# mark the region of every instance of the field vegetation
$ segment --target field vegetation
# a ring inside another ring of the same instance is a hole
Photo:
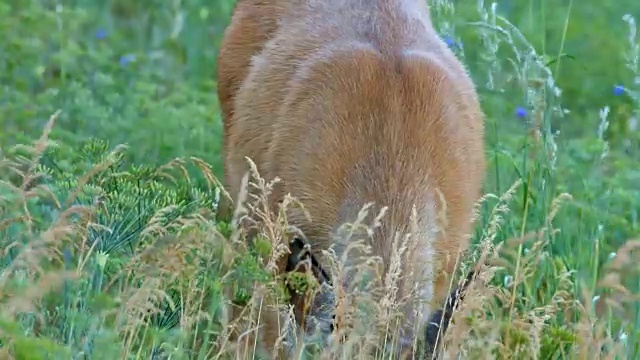
[[[234,220],[217,217],[217,206],[225,193],[218,179],[222,179],[221,124],[215,89],[217,47],[234,6],[231,0],[105,0],[4,0],[0,6],[0,359],[249,359],[256,355],[248,336],[229,342],[229,305],[248,304],[245,320],[255,319],[266,293],[285,295],[271,264],[282,251],[282,237],[289,229],[283,214],[265,214],[260,238],[248,248]],[[482,257],[487,264],[456,314],[446,338],[450,352],[466,359],[640,359],[640,237],[640,35],[636,35],[640,2],[632,0],[499,0],[494,3],[482,1],[430,0],[435,27],[468,68],[476,83],[486,115],[488,172],[469,259],[461,266],[461,274]],[[343,334],[349,335],[343,347],[328,346],[322,359],[387,359],[385,348],[393,339],[385,333],[400,300],[393,298],[393,280],[341,299],[338,311]],[[389,295],[380,302],[369,301],[378,290]],[[311,345],[299,358],[317,358]],[[332,267],[337,275],[343,270],[337,261]],[[265,195],[271,184],[258,183]],[[264,206],[262,198],[256,198],[253,206]],[[298,278],[301,287],[314,285]],[[359,222],[352,226],[376,226]]]

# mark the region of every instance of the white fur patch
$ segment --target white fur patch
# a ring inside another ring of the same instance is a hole
[[[419,261],[419,265],[422,266],[421,287],[419,291],[420,300],[423,304],[420,313],[420,323],[425,324],[431,314],[432,310],[430,304],[434,297],[435,266],[436,254],[435,242],[439,231],[438,222],[438,215],[435,201],[429,196],[420,213],[418,213],[419,221],[423,227],[424,233],[420,234],[418,246],[418,252],[416,261]]]

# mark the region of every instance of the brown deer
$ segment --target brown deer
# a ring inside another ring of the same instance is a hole
[[[413,208],[421,231],[415,235],[418,249],[405,264],[421,270],[422,318],[414,318],[407,309],[408,323],[418,321],[427,333],[427,342],[433,342],[428,323],[434,319],[451,317],[438,311],[449,298],[449,289],[459,252],[465,250],[473,227],[474,205],[481,195],[484,170],[484,117],[474,85],[464,67],[434,30],[426,0],[239,0],[223,39],[218,59],[218,92],[224,124],[225,182],[232,197],[239,193],[242,179],[249,169],[245,157],[250,157],[265,180],[282,179],[273,192],[272,204],[274,211],[286,193],[301,201],[311,218],[309,222],[300,211],[289,214],[289,221],[301,229],[311,246],[311,252],[322,265],[322,251],[332,246],[339,257],[347,246],[336,232],[340,225],[353,220],[363,205],[371,202],[388,208],[383,223],[370,239],[371,248],[389,269],[393,234],[408,232]],[[272,350],[278,335],[278,314],[270,314],[263,319],[264,325],[261,341],[267,350]],[[404,353],[417,335],[409,327],[401,335]],[[280,263],[279,271],[285,272],[287,259]],[[348,259],[353,265],[360,260],[355,255]],[[409,285],[400,283],[400,291],[408,291]]]

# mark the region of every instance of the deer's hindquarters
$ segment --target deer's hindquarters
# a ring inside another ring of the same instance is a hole
[[[271,210],[277,211],[277,202],[289,193],[303,203],[310,220],[300,211],[292,210],[287,220],[303,231],[315,254],[334,246],[338,254],[350,244],[333,236],[340,224],[354,220],[362,206],[370,202],[389,208],[380,231],[369,240],[374,255],[384,259],[386,275],[393,267],[393,240],[396,233],[410,230],[411,212],[416,208],[419,241],[410,256],[400,260],[403,276],[411,269],[427,281],[417,290],[426,303],[420,316],[409,314],[417,324],[405,333],[410,339],[426,326],[435,309],[445,301],[460,249],[464,251],[471,228],[474,202],[479,198],[484,169],[483,118],[473,84],[463,67],[432,28],[423,0],[328,0],[324,1],[244,0],[238,3],[221,47],[218,68],[218,90],[224,121],[225,182],[232,197],[237,197],[242,178],[248,170],[245,157],[251,158],[266,181],[281,178],[269,200]],[[325,334],[333,299],[326,293],[320,293],[310,311]],[[282,321],[271,317],[266,319],[263,342],[269,350],[274,346]],[[358,255],[350,255],[347,262],[358,263]],[[404,283],[403,292],[411,287]]]

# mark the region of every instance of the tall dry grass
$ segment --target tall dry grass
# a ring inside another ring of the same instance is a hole
[[[509,215],[509,204],[522,184],[518,181],[503,195],[486,194],[481,202],[494,201],[488,222],[467,261],[461,263],[460,275],[481,260],[480,275],[471,284],[466,297],[454,314],[453,321],[445,335],[443,357],[448,358],[499,358],[538,359],[546,333],[560,317],[570,338],[564,355],[575,359],[605,359],[624,358],[622,341],[606,331],[610,317],[624,316],[625,309],[638,300],[638,294],[633,294],[622,285],[624,277],[637,276],[637,251],[640,241],[628,241],[605,268],[596,286],[607,294],[594,303],[589,291],[576,292],[575,279],[569,270],[559,273],[558,286],[551,302],[524,312],[519,305],[525,300],[518,290],[541,262],[549,261],[545,234],[560,232],[553,225],[554,219],[570,196],[564,193],[554,201],[543,228],[499,244],[494,241],[504,218]],[[162,219],[168,208],[157,212],[144,227],[140,249],[104,287],[105,291],[116,295],[115,306],[103,315],[112,320],[113,329],[122,342],[120,358],[137,358],[145,352],[141,338],[152,329],[149,322],[164,300],[172,301],[167,290],[177,290],[182,304],[178,326],[185,335],[185,343],[193,350],[205,348],[204,358],[225,358],[250,359],[259,351],[255,337],[241,336],[237,342],[229,342],[231,325],[228,321],[228,308],[231,295],[221,301],[219,311],[212,312],[207,294],[197,275],[213,262],[220,263],[226,277],[232,272],[232,264],[238,253],[250,251],[241,222],[246,219],[247,208],[236,208],[231,236],[221,235],[212,212],[205,210],[167,222]],[[42,300],[49,293],[59,291],[65,281],[80,281],[88,276],[84,268],[89,258],[107,261],[87,240],[88,229],[98,225],[91,220],[100,205],[100,199],[87,206],[73,205],[74,191],[68,199],[57,199],[46,185],[39,184],[38,159],[48,145],[47,135],[56,119],[53,115],[40,139],[34,145],[22,147],[31,157],[3,158],[2,167],[12,178],[3,180],[3,205],[9,195],[18,198],[19,209],[3,208],[2,229],[19,222],[25,225],[27,242],[16,241],[2,251],[4,256],[11,247],[19,253],[3,271],[0,280],[2,299],[1,320],[16,321],[24,314],[38,315],[43,312]],[[399,327],[404,323],[398,311],[403,302],[416,299],[398,297],[397,280],[412,274],[402,272],[402,259],[413,251],[410,236],[396,238],[394,261],[385,277],[367,278],[368,274],[379,274],[381,259],[373,256],[357,269],[345,269],[345,260],[328,251],[329,263],[323,264],[337,284],[350,270],[364,282],[353,289],[332,288],[335,301],[336,331],[324,349],[316,348],[315,356],[322,359],[388,359],[396,344]],[[267,211],[266,198],[273,184],[261,179],[254,166],[252,176],[259,181],[245,184],[245,188],[254,187],[256,196],[245,190],[240,194],[259,221],[254,223],[257,235],[269,245],[262,258],[264,269],[272,275],[271,281],[254,283],[252,296],[241,318],[244,336],[257,330],[266,295],[280,300],[278,309],[284,316],[281,331],[282,344],[294,352],[291,358],[300,358],[306,350],[302,344],[315,341],[310,335],[302,338],[299,331],[293,331],[292,309],[287,306],[281,289],[283,279],[275,275],[275,261],[287,253],[287,235],[298,230],[286,222],[286,207],[303,205],[290,198],[286,199],[280,212],[275,214]],[[36,197],[46,198],[60,207],[59,216],[43,231],[35,230],[27,201]],[[344,231],[365,236],[353,239],[353,248],[370,253],[366,235],[384,221],[384,211],[366,224],[367,205],[353,223],[343,226]],[[221,322],[221,329],[205,339],[197,327],[214,316]],[[73,248],[77,260],[73,269],[64,270],[62,257],[67,247]],[[2,331],[4,357],[12,358],[12,334]],[[115,153],[77,182],[79,187],[113,160]],[[165,175],[173,169],[185,174],[178,161],[161,169]],[[511,279],[505,284],[492,282],[499,270]],[[207,175],[215,187],[215,180],[202,162],[196,162]],[[19,215],[8,217],[9,210],[19,210]],[[110,288],[118,281],[118,288]]]

